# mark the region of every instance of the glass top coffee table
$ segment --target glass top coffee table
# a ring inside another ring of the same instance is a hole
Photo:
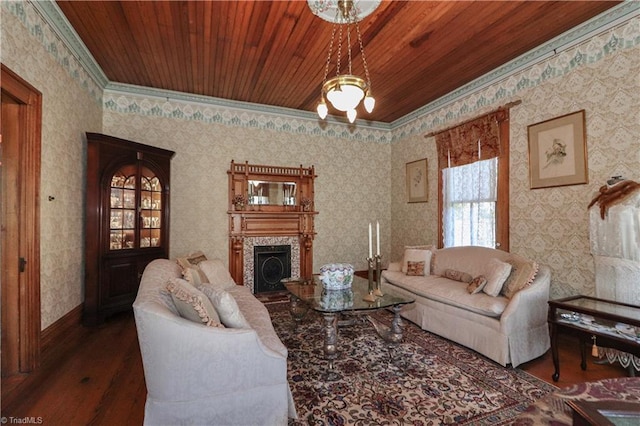
[[[391,326],[387,327],[368,315],[367,317],[381,337],[390,343],[399,343],[402,339],[402,323],[400,312],[403,305],[413,303],[415,299],[396,294],[383,288],[384,295],[375,298],[374,302],[363,300],[369,293],[369,284],[367,279],[355,276],[350,290],[325,290],[318,276],[305,279],[284,280],[283,284],[290,294],[290,308],[292,316],[296,322],[300,321],[309,309],[322,314],[324,321],[324,354],[329,363],[329,368],[333,369],[333,361],[338,355],[337,341],[339,317],[348,315],[363,314],[381,309],[389,308],[393,310],[394,314]]]

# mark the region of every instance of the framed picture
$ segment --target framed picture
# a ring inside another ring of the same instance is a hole
[[[428,202],[427,168],[427,158],[407,163],[406,166],[406,186],[408,201],[409,203]]]
[[[588,184],[587,155],[585,121],[585,110],[572,113],[528,126],[530,189],[581,184]]]

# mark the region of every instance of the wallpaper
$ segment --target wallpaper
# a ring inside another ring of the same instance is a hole
[[[448,107],[421,118],[422,123],[441,122],[434,130],[443,129],[497,108],[511,101],[522,100],[521,104],[511,109],[510,130],[510,250],[550,267],[552,274],[551,298],[580,294],[595,295],[594,263],[590,253],[588,204],[609,177],[619,175],[636,181],[640,179],[640,49],[636,43],[639,36],[639,21],[635,20],[560,54],[484,90],[467,97]],[[392,146],[392,239],[391,252],[393,258],[399,259],[405,244],[437,243],[437,160],[434,137],[424,138],[425,132],[396,140]],[[530,190],[529,179],[527,126],[582,109],[586,110],[587,155],[589,184]],[[403,196],[405,163],[421,158],[429,158],[429,202],[424,204],[407,204]],[[635,47],[623,49],[624,39],[631,45],[636,40]],[[497,100],[496,94],[511,95]],[[523,80],[538,84],[522,84]],[[474,110],[467,115],[457,113]]]
[[[284,132],[248,127],[232,127],[222,124],[133,113],[123,113],[105,108],[103,120],[103,133],[176,151],[171,166],[171,191],[170,254],[174,257],[201,249],[207,256],[220,258],[228,262],[227,170],[231,161],[293,167],[314,165],[317,176],[315,183],[315,206],[319,214],[315,217],[316,236],[314,242],[314,271],[318,271],[323,264],[337,262],[350,262],[358,269],[365,269],[368,239],[368,222],[380,221],[382,247],[388,247],[390,235],[389,187],[390,179],[390,145],[350,139]],[[145,100],[129,95],[129,103],[137,103]]]
[[[0,8],[1,18],[1,62],[26,80],[42,93],[41,184],[40,216],[41,220],[41,324],[42,330],[83,302],[84,252],[84,206],[85,154],[84,131],[101,131],[102,109],[98,93],[102,92],[82,71],[82,67],[75,63],[72,56],[65,56],[63,48],[53,31],[43,24],[39,16],[27,4],[5,2]],[[49,196],[55,197],[53,201],[48,201]]]
[[[560,50],[497,81],[482,80],[475,86],[463,88],[387,127],[359,121],[357,127],[320,123],[308,114],[246,111],[236,105],[211,107],[212,101],[184,94],[175,99],[174,93],[156,93],[108,84],[105,89],[77,58],[77,52],[63,42],[31,2],[1,2],[1,61],[43,92],[41,239],[41,293],[43,330],[83,301],[84,135],[86,131],[100,132],[176,151],[171,171],[171,257],[199,250],[227,262],[227,174],[230,161],[283,166],[315,166],[318,177],[315,190],[317,214],[314,247],[314,272],[327,262],[351,262],[358,269],[365,269],[368,223],[380,222],[384,263],[399,259],[404,245],[436,242],[437,228],[437,173],[434,140],[423,135],[492,110],[512,100],[523,101],[511,110],[511,250],[549,266],[552,271],[552,298],[577,293],[593,294],[594,266],[589,252],[587,204],[606,179],[614,174],[640,181],[640,120],[640,17],[632,18],[567,50]],[[589,184],[529,190],[527,125],[582,109],[586,111]],[[405,163],[423,158],[428,160],[429,202],[407,204],[405,192]]]

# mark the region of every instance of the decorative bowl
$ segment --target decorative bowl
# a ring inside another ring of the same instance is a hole
[[[330,290],[342,290],[351,288],[352,280],[353,282],[354,269],[351,264],[341,263],[336,263],[330,264],[323,265],[320,269],[320,279],[325,289]]]

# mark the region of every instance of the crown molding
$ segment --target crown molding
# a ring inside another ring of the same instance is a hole
[[[242,113],[248,113],[253,115],[270,116],[275,118],[300,120],[310,123],[315,123],[322,127],[328,125],[341,125],[353,128],[357,127],[377,131],[389,131],[391,126],[387,123],[363,120],[358,120],[358,126],[350,125],[346,118],[329,115],[325,120],[320,120],[317,114],[307,111],[247,102],[226,99],[188,93],[127,84],[109,82],[105,88],[105,92],[114,95],[132,95],[139,98],[149,98],[202,106],[207,106]]]
[[[30,3],[52,30],[61,40],[65,45],[69,51],[76,59],[99,87],[104,89],[109,81],[107,77],[90,52],[59,7],[54,1],[31,1]]]
[[[136,114],[144,116],[198,121],[235,127],[256,128],[288,133],[355,140],[388,144],[392,142],[392,134],[387,123],[363,121],[352,124],[329,116],[327,120],[321,120],[316,115],[309,112],[279,107],[274,107],[173,91],[169,91],[134,85],[109,83],[103,93],[103,110],[123,114]]]

